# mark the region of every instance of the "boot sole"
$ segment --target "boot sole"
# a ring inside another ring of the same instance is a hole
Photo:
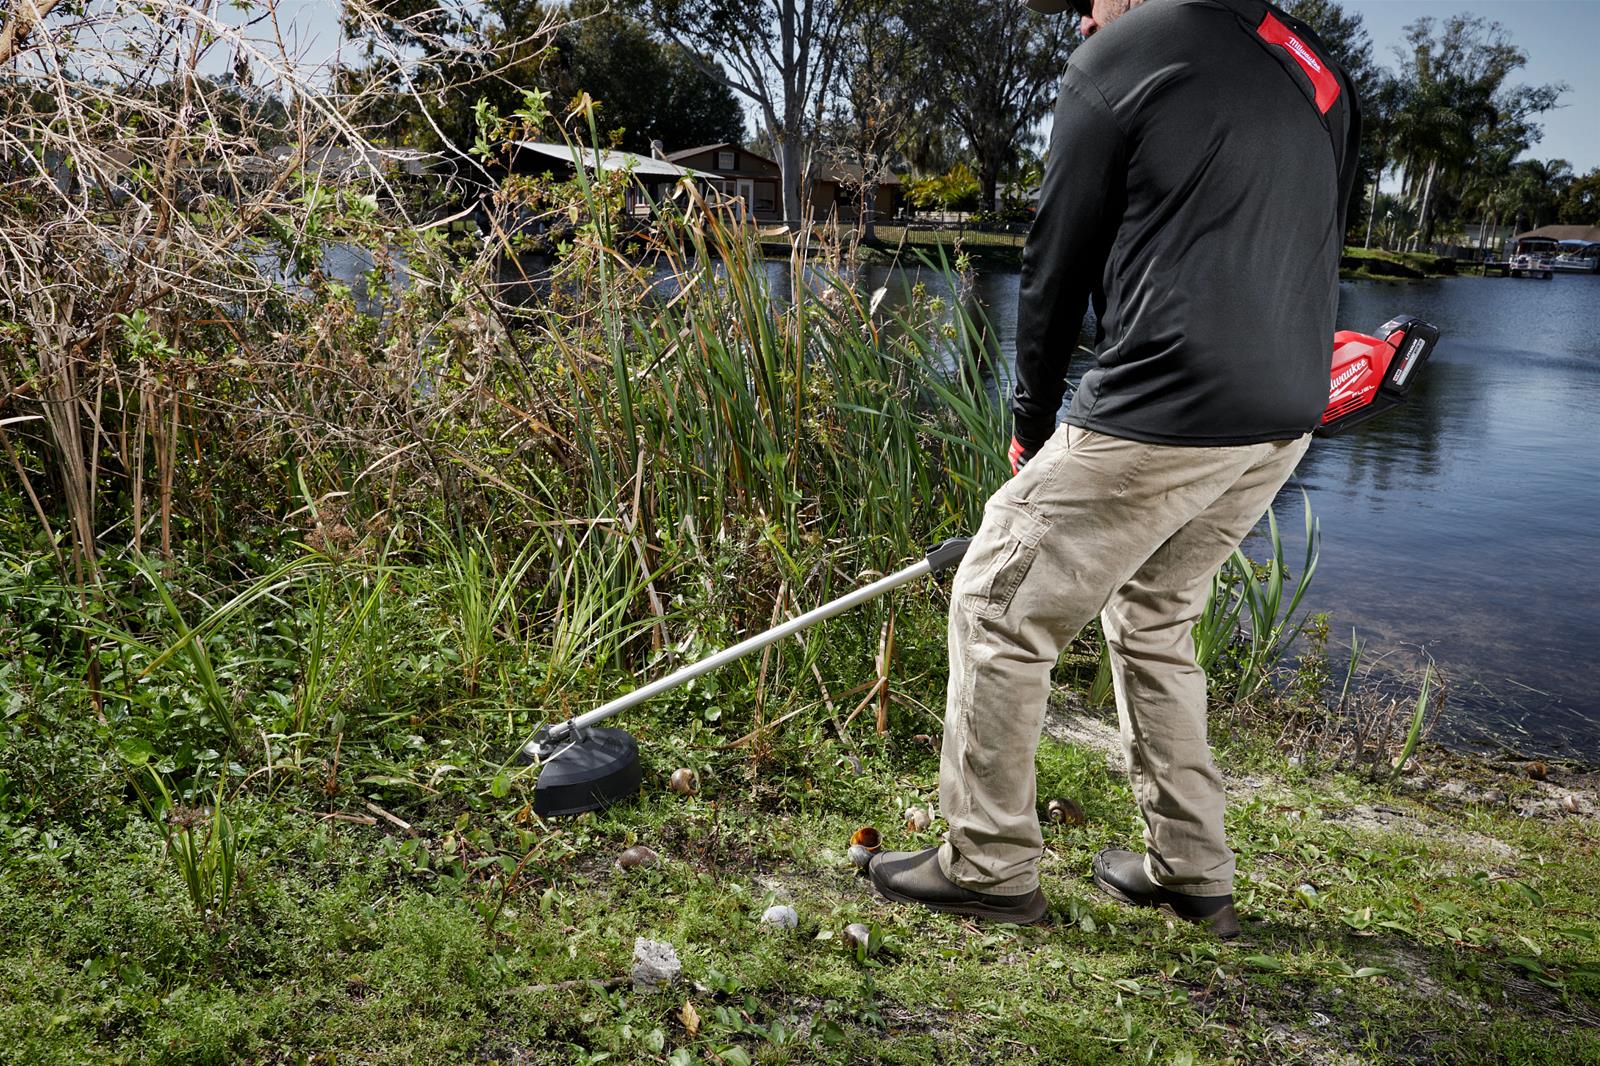
[[[1092,874],[1092,880],[1097,889],[1103,894],[1120,903],[1137,908],[1152,908],[1172,918],[1207,929],[1220,939],[1230,940],[1239,936],[1241,931],[1237,928],[1226,932],[1219,932],[1209,923],[1203,920],[1187,917],[1177,912],[1170,904],[1163,901],[1138,898],[1127,893],[1101,878],[1098,874]]]
[[[1092,878],[1094,884],[1101,892],[1116,901],[1129,906],[1147,908],[1159,908],[1163,905],[1159,901],[1148,899],[1143,899],[1132,896],[1108,882],[1103,880],[1096,874]]]
[[[890,901],[915,905],[941,912],[977,918],[981,920],[1022,925],[1040,924],[1048,911],[1048,903],[1042,892],[1036,889],[1023,909],[1000,908],[976,902],[968,903],[939,903],[931,902],[888,889],[873,880],[874,889],[882,897]]]

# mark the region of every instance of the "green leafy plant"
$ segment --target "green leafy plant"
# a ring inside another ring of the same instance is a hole
[[[1273,512],[1268,510],[1268,554],[1266,562],[1258,566],[1239,548],[1233,554],[1229,563],[1240,577],[1234,592],[1242,601],[1249,624],[1247,640],[1239,658],[1236,698],[1247,699],[1266,683],[1280,659],[1306,622],[1299,614],[1300,605],[1314,578],[1320,553],[1320,531],[1307,494],[1302,490],[1306,552],[1298,577],[1292,577],[1285,558],[1285,546]]]
[[[240,881],[240,837],[227,810],[226,776],[219,776],[208,807],[186,806],[177,802],[169,784],[154,766],[146,766],[148,780],[155,790],[156,798],[146,800],[147,810],[166,825],[166,852],[183,885],[195,915],[213,929],[221,928],[236,900]]]
[[[1400,752],[1394,761],[1392,781],[1398,781],[1405,767],[1419,746],[1427,719],[1433,678],[1433,666],[1431,661],[1425,669],[1418,696],[1415,702],[1405,740]]]

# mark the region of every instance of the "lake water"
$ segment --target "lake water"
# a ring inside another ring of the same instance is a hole
[[[1337,438],[1318,439],[1274,506],[1282,529],[1301,544],[1303,486],[1321,523],[1322,552],[1308,607],[1329,613],[1335,657],[1347,649],[1352,626],[1386,671],[1406,675],[1431,656],[1448,680],[1447,714],[1436,736],[1459,744],[1600,761],[1600,560],[1600,471],[1600,276],[1568,275],[1550,281],[1465,277],[1401,284],[1347,282],[1342,285],[1339,327],[1371,332],[1397,313],[1415,314],[1441,328],[1442,338],[1407,404]],[[1016,274],[980,277],[977,287],[1008,365],[1014,353]],[[1069,376],[1074,383],[1088,365],[1080,355]]]

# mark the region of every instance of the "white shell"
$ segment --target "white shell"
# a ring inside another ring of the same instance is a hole
[[[794,908],[786,905],[774,905],[767,908],[763,913],[760,920],[762,924],[788,929],[797,927],[798,921],[797,913]]]
[[[858,867],[864,869],[869,865],[874,853],[863,845],[851,845],[848,850],[848,854],[852,863]]]

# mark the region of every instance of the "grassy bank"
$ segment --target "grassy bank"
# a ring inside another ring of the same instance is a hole
[[[1027,929],[978,927],[874,900],[842,852],[855,825],[880,825],[891,848],[925,846],[937,837],[900,828],[900,810],[932,801],[937,757],[907,734],[798,719],[739,749],[701,700],[632,717],[648,767],[642,799],[604,814],[543,827],[528,815],[529,778],[492,771],[498,753],[472,730],[409,723],[426,741],[345,765],[332,752],[295,768],[261,750],[243,753],[220,806],[238,837],[236,894],[225,911],[198,910],[171,855],[180,817],[148,818],[101,730],[82,728],[47,737],[28,727],[38,709],[11,710],[7,761],[14,794],[27,767],[56,774],[57,806],[8,823],[0,903],[0,1037],[15,1062],[301,1062],[1103,1062],[1107,1055],[1151,1062],[1576,1063],[1600,1061],[1596,801],[1591,781],[1553,785],[1440,759],[1394,787],[1285,760],[1245,732],[1222,731],[1246,937],[1223,946],[1152,913],[1127,913],[1094,892],[1084,875],[1094,849],[1139,841],[1134,806],[1113,754],[1114,726],[1066,701],[1039,756],[1041,795],[1076,798],[1087,824],[1048,829],[1042,880],[1052,908],[1049,925]],[[635,992],[627,980],[636,936],[672,942],[685,969],[674,987]],[[702,792],[686,801],[664,787],[678,765],[697,769]],[[636,843],[659,852],[660,865],[624,873],[614,859]],[[797,930],[764,927],[758,916],[777,901],[797,909]],[[841,929],[865,922],[876,936],[870,953],[845,950]],[[921,683],[905,695],[936,704],[937,685]]]
[[[750,234],[693,210],[617,240],[623,186],[579,178],[568,188],[506,182],[500,223],[544,214],[569,228],[539,301],[515,301],[501,287],[504,247],[453,252],[357,188],[273,200],[275,238],[149,268],[138,309],[93,286],[140,266],[97,237],[42,269],[80,271],[81,301],[0,287],[8,330],[0,439],[8,467],[0,529],[0,1049],[22,1062],[926,1062],[1098,1061],[1111,1051],[1145,1061],[1575,1062],[1595,1058],[1594,796],[1585,782],[1466,781],[1457,767],[1415,769],[1406,709],[1339,684],[1315,650],[1286,665],[1300,587],[1314,569],[1314,529],[1304,561],[1235,557],[1198,625],[1231,789],[1250,938],[1227,946],[1097,898],[1083,878],[1095,848],[1139,839],[1103,712],[1061,711],[1040,757],[1041,795],[1076,799],[1087,822],[1050,831],[1044,873],[1053,919],[1038,930],[982,929],[874,902],[844,858],[849,831],[873,823],[898,847],[936,840],[899,828],[906,807],[933,805],[944,675],[944,592],[914,586],[659,699],[626,719],[645,753],[645,795],[608,813],[545,825],[530,810],[534,772],[508,760],[529,734],[919,556],[924,545],[977,526],[983,502],[1006,475],[1004,413],[985,381],[983,332],[960,308],[916,286],[891,302],[816,270],[777,294]],[[371,251],[370,314],[315,266],[332,240]],[[684,971],[671,988],[636,992],[627,978],[637,937],[671,941]],[[1060,664],[1063,706],[1098,691],[1102,646],[1091,630]],[[776,899],[797,908],[797,931],[769,930],[757,918]],[[684,800],[662,786],[676,767],[697,772],[700,793]],[[876,931],[861,951],[843,950],[842,927],[859,920]],[[618,853],[642,843],[661,861],[624,873]],[[291,291],[262,268],[273,261],[305,268]]]
[[[1393,252],[1381,249],[1365,249],[1354,246],[1346,246],[1341,262],[1340,276],[1348,280],[1413,280],[1449,276],[1457,274],[1455,259],[1418,252]]]

